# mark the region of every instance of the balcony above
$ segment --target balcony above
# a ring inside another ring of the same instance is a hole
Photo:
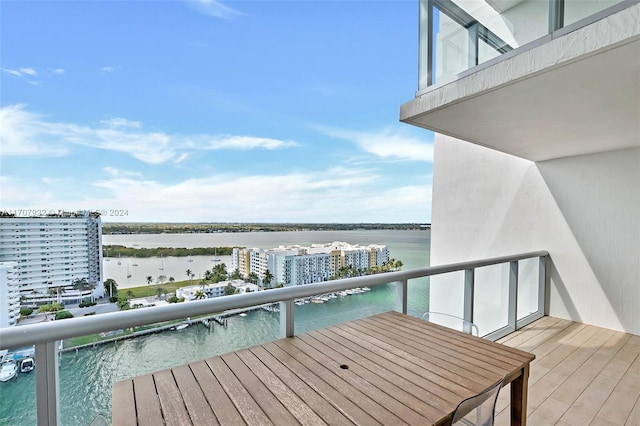
[[[401,106],[400,115],[401,121],[527,159],[536,161],[636,147],[640,147],[640,4],[632,4],[614,13],[603,17],[595,16],[595,20],[588,24],[581,22],[557,31],[524,46],[503,54],[487,62],[456,75],[452,81],[440,82],[419,92],[415,99]]]

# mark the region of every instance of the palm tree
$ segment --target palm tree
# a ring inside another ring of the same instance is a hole
[[[156,290],[157,295],[159,299],[160,299],[163,294],[166,294],[166,290],[164,288],[160,287],[159,286]]]
[[[199,290],[194,294],[194,298],[197,300],[203,299],[207,298],[206,294],[203,291]]]
[[[150,285],[153,281],[153,277],[151,276],[147,276],[146,279],[147,285]]]
[[[403,266],[403,262],[401,260],[397,260],[397,262],[396,260],[394,266],[396,270],[400,270],[402,267]]]
[[[127,294],[127,296],[129,299],[133,298],[134,294],[134,292],[130,290],[128,290],[126,294]]]
[[[189,269],[187,269],[186,272],[186,274],[190,282],[191,285],[191,280],[194,275],[192,271]]]
[[[80,295],[80,299],[81,301],[84,297],[82,293],[86,290],[88,289],[95,288],[95,286],[94,285],[89,283],[86,278],[80,278],[82,279],[77,279],[72,282],[72,285],[74,289],[79,291]]]
[[[110,278],[104,281],[104,288],[105,292],[110,296],[108,297],[113,297],[117,295],[117,283],[114,279]]]
[[[271,288],[271,283],[274,277],[271,272],[267,269],[264,275],[263,282],[264,283],[266,287]]]

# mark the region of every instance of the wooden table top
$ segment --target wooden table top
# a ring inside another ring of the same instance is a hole
[[[534,355],[469,335],[396,312],[387,312],[195,362],[116,383],[113,389],[113,425],[212,425],[273,424],[277,425],[418,424],[447,424],[459,401],[491,387],[506,375],[506,384],[528,372],[528,364],[534,359]]]

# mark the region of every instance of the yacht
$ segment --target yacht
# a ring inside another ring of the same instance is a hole
[[[30,372],[35,368],[35,364],[34,359],[30,357],[26,357],[21,361],[20,366],[20,372],[22,373],[26,373]]]
[[[12,361],[7,361],[2,364],[0,368],[0,382],[5,382],[12,379],[16,376],[18,369],[17,365]]]

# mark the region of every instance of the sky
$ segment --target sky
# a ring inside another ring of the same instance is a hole
[[[101,211],[103,222],[430,223],[434,134],[398,121],[400,105],[413,99],[418,85],[418,0],[260,1],[174,0],[66,1],[0,0],[0,209],[19,214],[77,210]]]

